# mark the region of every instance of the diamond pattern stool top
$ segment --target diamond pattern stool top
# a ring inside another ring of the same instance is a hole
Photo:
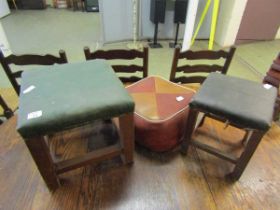
[[[136,104],[135,110],[136,114],[140,115],[148,120],[165,120],[172,117],[183,109],[186,109],[190,100],[194,93],[193,90],[176,84],[163,79],[159,77],[148,77],[150,78],[144,79],[139,82],[126,88],[131,94]]]
[[[136,104],[134,117],[135,123],[135,140],[140,144],[148,148],[153,151],[162,152],[172,149],[180,143],[183,137],[185,124],[188,114],[188,105],[194,93],[193,89],[186,88],[158,77],[149,77],[138,82],[126,88],[131,94]]]

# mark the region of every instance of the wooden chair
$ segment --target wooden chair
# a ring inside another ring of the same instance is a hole
[[[201,51],[195,51],[187,50],[189,51],[180,52],[180,48],[176,46],[174,53],[172,67],[170,77],[170,81],[177,83],[203,83],[207,76],[198,76],[196,75],[194,76],[190,74],[195,73],[202,73],[221,72],[222,74],[226,74],[236,49],[234,46],[230,48],[229,52],[223,51],[224,50],[214,51],[207,50]],[[184,59],[191,60],[217,60],[221,59],[222,57],[225,61],[223,66],[215,64],[210,64],[212,65],[206,64],[186,65],[178,66],[180,60]],[[176,76],[176,73],[180,73],[178,72],[182,72],[190,75],[186,76]]]
[[[172,66],[170,77],[170,81],[177,83],[183,83],[181,84],[192,83],[197,83],[202,84],[207,77],[208,76],[202,75],[191,75],[194,73],[204,73],[219,72],[223,74],[226,74],[230,65],[232,59],[236,49],[235,47],[231,47],[228,52],[223,50],[215,51],[206,50],[200,51],[195,51],[187,50],[189,51],[180,52],[180,48],[176,47],[174,51],[173,61]],[[180,60],[184,59],[191,60],[213,60],[217,61],[222,58],[225,60],[225,61],[223,66],[215,64],[199,64],[191,65],[187,64],[187,65],[178,66]],[[208,114],[204,114],[198,126],[202,126]],[[190,75],[188,76],[180,76],[176,77],[176,73],[182,73]],[[197,89],[196,85],[191,88]]]
[[[124,83],[132,83],[140,80],[148,76],[148,47],[144,47],[144,51],[132,50],[125,50],[121,49],[111,50],[103,51],[105,50],[99,50],[94,52],[90,52],[90,50],[88,47],[84,47],[84,52],[86,60],[99,59],[114,60],[118,59],[127,60],[133,60],[138,58],[143,59],[143,64],[142,66],[136,65],[123,65],[125,64],[117,65],[112,65],[112,67],[116,73],[131,73],[142,72],[142,77],[135,76],[127,77],[119,76],[120,80]]]
[[[2,52],[0,52],[0,61],[3,68],[6,74],[17,94],[18,96],[20,93],[20,85],[18,81],[18,78],[20,78],[23,71],[22,70],[18,71],[12,71],[10,67],[11,64],[18,65],[47,65],[60,64],[67,63],[67,58],[65,53],[62,49],[59,52],[59,57],[47,54],[48,55],[34,55],[30,54],[20,55],[16,55],[12,54],[6,57],[5,58]]]
[[[265,78],[264,76],[263,83],[265,84],[269,84],[275,87],[279,90],[280,84],[280,52],[273,62],[270,68],[267,72]],[[274,113],[274,121],[278,121],[279,120],[280,108],[280,93],[278,90],[278,95],[276,101],[275,100]]]
[[[1,113],[0,116],[1,117],[5,117],[7,119],[11,118],[13,116],[13,112],[9,107],[0,94],[0,105],[3,111],[2,115]],[[3,122],[0,118],[0,124],[4,123]]]

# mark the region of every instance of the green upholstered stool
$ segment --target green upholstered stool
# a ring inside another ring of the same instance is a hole
[[[273,87],[266,89],[262,84],[242,79],[227,76],[217,73],[211,73],[204,82],[201,88],[189,104],[190,110],[186,131],[186,138],[182,146],[182,152],[186,153],[190,144],[196,147],[235,164],[235,168],[231,174],[229,174],[231,178],[235,180],[239,179],[263,136],[271,126],[274,104],[277,94],[277,90]],[[206,114],[206,116],[225,122],[233,126],[247,131],[244,138],[246,144],[240,157],[237,158],[199,142],[191,140],[191,136],[194,130],[198,112],[202,112]]]
[[[133,162],[134,138],[134,125],[133,120],[134,104],[133,100],[121,83],[110,66],[103,60],[97,60],[80,63],[57,65],[24,72],[22,77],[17,130],[24,139],[26,144],[29,149],[38,168],[48,187],[53,190],[59,186],[58,174],[80,167],[98,160],[99,161],[110,158],[117,155],[123,155],[125,162],[129,163]],[[51,157],[49,149],[43,137],[50,134],[61,131],[84,125],[100,119],[108,119],[118,117],[119,121],[121,143],[108,147],[101,150],[88,153],[85,156],[63,161],[58,163],[54,163]]]

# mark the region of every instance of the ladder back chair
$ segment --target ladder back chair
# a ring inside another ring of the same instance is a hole
[[[137,76],[133,75],[129,77],[123,76],[119,76],[119,79],[124,83],[132,83],[140,80],[148,76],[148,47],[144,47],[143,51],[135,50],[127,50],[121,49],[109,50],[103,51],[105,50],[98,50],[94,52],[91,52],[89,48],[85,46],[84,51],[84,52],[86,60],[100,59],[111,60],[134,60],[138,58],[142,59],[143,61],[142,66],[133,64],[129,65],[122,64],[118,65],[112,65],[112,67],[116,73],[127,73],[134,74],[132,73],[142,72],[142,77]]]
[[[275,121],[279,120],[280,108],[280,94],[279,90],[280,84],[280,52],[273,62],[271,66],[267,72],[265,78],[264,76],[263,83],[265,84],[269,84],[277,88],[278,90],[278,94],[277,98],[275,102],[274,109],[274,121]]]
[[[13,111],[9,107],[0,94],[0,106],[2,109],[2,111],[0,115],[1,119],[3,117],[7,119],[11,118],[13,115]],[[4,123],[3,122],[0,118],[0,124]]]
[[[53,55],[48,54],[46,55],[36,55],[32,54],[16,55],[12,54],[6,57],[4,56],[2,52],[0,52],[0,61],[3,68],[8,78],[11,83],[17,94],[18,96],[20,93],[20,84],[18,80],[21,76],[23,70],[16,71],[12,71],[10,67],[11,64],[18,65],[18,66],[33,65],[47,65],[62,64],[67,63],[67,58],[65,52],[62,50],[59,51],[59,55],[58,57]]]
[[[206,50],[200,51],[191,51],[191,50],[180,52],[180,48],[176,47],[174,51],[173,61],[172,64],[170,76],[170,81],[177,83],[183,83],[181,84],[190,83],[203,83],[207,76],[203,76],[191,75],[194,73],[204,73],[219,72],[223,74],[226,74],[236,49],[235,47],[231,47],[228,52],[223,50],[215,51]],[[179,65],[179,61],[184,59],[189,60],[218,60],[223,58],[225,61],[223,66],[215,64],[202,64],[188,65],[190,64],[178,66]],[[188,76],[176,76],[177,73],[181,73],[188,74]]]

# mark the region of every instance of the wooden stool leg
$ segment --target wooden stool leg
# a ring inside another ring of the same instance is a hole
[[[45,141],[44,137],[40,136],[41,137],[35,137],[26,139],[25,142],[36,164],[38,169],[46,184],[50,190],[54,190],[60,186],[60,183],[55,170],[55,166],[51,157],[49,148],[48,147]]]
[[[185,132],[181,148],[181,153],[183,154],[187,154],[189,146],[191,142],[191,137],[193,133],[195,127],[196,121],[198,115],[198,111],[194,109],[190,109],[189,111],[188,118],[185,129]]]
[[[134,113],[130,113],[119,117],[120,134],[122,147],[123,147],[124,159],[124,160],[126,164],[133,163],[134,144]]]
[[[254,131],[251,136],[247,143],[243,152],[238,160],[234,169],[232,173],[228,175],[234,180],[238,180],[241,176],[247,165],[249,161],[253,155],[265,132],[258,131]]]

